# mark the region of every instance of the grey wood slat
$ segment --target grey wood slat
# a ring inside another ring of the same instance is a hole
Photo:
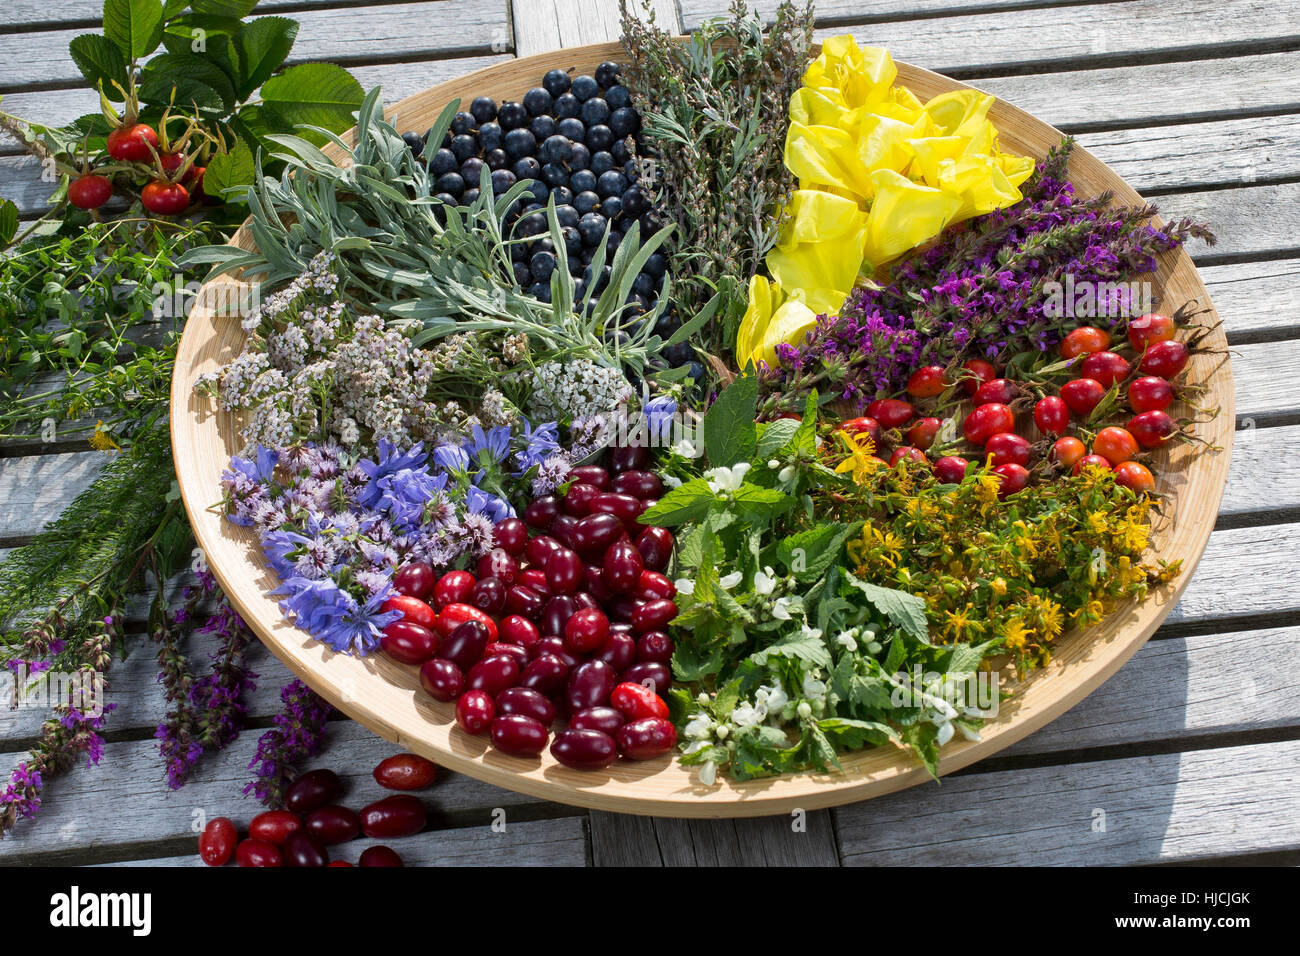
[[[592,857],[595,866],[744,867],[811,866],[839,866],[839,858],[830,811],[820,810],[789,815],[747,819],[689,820],[645,817],[594,811],[590,814]]]
[[[427,0],[420,2],[302,11],[292,15],[301,26],[288,63],[297,63],[315,60],[364,62],[368,60],[421,59],[507,52],[511,51],[506,0]],[[0,61],[10,64],[0,82],[0,88],[18,89],[84,82],[67,51],[68,42],[83,30],[53,30],[0,35]]]
[[[1300,626],[1153,640],[1146,643],[1120,671],[1075,707],[1029,737],[998,753],[999,758],[1175,740],[1193,735],[1232,734],[1300,725]]]
[[[1223,322],[1230,342],[1289,337],[1300,331],[1300,259],[1291,258],[1201,267],[1199,273]]]
[[[815,23],[822,25],[832,22],[859,23],[881,20],[894,20],[922,16],[939,17],[969,10],[973,7],[989,12],[1043,5],[1041,0],[900,0],[820,0],[814,4]],[[705,20],[726,15],[729,4],[728,0],[678,0],[683,28],[687,30],[696,30]],[[769,23],[774,19],[780,0],[747,0],[747,6]]]
[[[971,83],[1012,103],[1051,124],[1068,131],[1150,123],[1179,123],[1253,115],[1266,127],[1272,114],[1300,110],[1300,52],[1281,52],[1216,59],[1182,59],[1178,62],[971,79]]]
[[[157,681],[156,645],[143,635],[128,637],[129,657],[115,661],[109,675],[107,702],[115,705],[109,725],[115,733],[150,730],[163,721],[169,708],[162,687]],[[294,676],[260,641],[252,641],[247,654],[249,669],[257,674],[256,689],[244,695],[243,701],[250,719],[270,718],[281,710],[280,691]],[[50,713],[47,699],[39,695],[26,699],[18,709],[9,709],[14,687],[8,672],[0,673],[0,751],[26,749],[27,742],[36,737]],[[197,676],[208,674],[210,656],[219,644],[210,634],[192,634],[182,646]],[[261,730],[247,730],[256,737]]]
[[[1228,5],[1211,0],[1187,0],[1174,4],[1161,0],[1129,0],[1121,4],[1070,5],[878,23],[860,27],[838,25],[815,31],[816,38],[851,32],[861,45],[888,46],[895,58],[949,74],[978,75],[1019,70],[1042,73],[1046,67],[1121,65],[1153,58],[1157,54],[1211,52],[1231,42],[1244,45],[1249,53],[1272,52],[1265,48],[1269,40],[1278,46],[1293,43],[1297,37],[1292,5],[1286,0],[1242,0]]]
[[[102,21],[103,0],[7,0],[0,12],[0,30],[16,27],[29,27],[34,24],[93,23],[97,25]],[[283,7],[299,11],[310,7],[333,8],[363,5],[365,0],[280,0],[260,0],[250,15],[250,19],[268,15],[285,15]],[[372,0],[377,3],[392,2],[392,0]]]
[[[574,817],[513,824],[498,832],[486,827],[428,831],[409,837],[387,841],[361,839],[328,848],[331,860],[345,860],[354,864],[367,846],[383,843],[398,852],[406,866],[443,867],[503,866],[526,867],[584,866],[586,860],[586,838],[581,817]],[[204,865],[196,853],[187,855],[134,860],[97,866],[159,867],[195,867]]]
[[[1183,191],[1227,184],[1241,185],[1300,176],[1300,114],[1284,116],[1199,123],[1080,134],[1079,143],[1105,162],[1139,192],[1156,189],[1166,192]]]
[[[1300,846],[1300,742],[1288,741],[1020,770],[965,774],[834,811],[844,865],[1127,865],[1160,862],[1183,862],[1247,851],[1292,850]],[[1104,833],[1093,828],[1104,821]]]
[[[520,57],[557,49],[618,40],[621,34],[618,0],[511,0],[515,50]],[[651,0],[657,26],[676,34],[682,30],[675,0]],[[640,0],[633,0],[629,5],[638,15],[642,15]]]
[[[12,857],[28,857],[47,848],[96,850],[118,844],[157,841],[189,837],[194,819],[226,815],[242,829],[263,807],[253,799],[242,797],[241,789],[252,776],[247,768],[261,731],[247,730],[226,750],[205,756],[188,784],[179,791],[168,790],[154,739],[109,742],[99,767],[86,767],[83,760],[65,775],[50,779],[36,819],[22,822],[0,844],[0,864]],[[490,827],[495,809],[503,812],[506,825],[545,816],[580,815],[576,811],[485,784],[463,775],[442,771],[432,787],[420,793],[429,813],[431,830],[452,827]],[[345,781],[341,803],[356,809],[389,794],[372,779],[371,769],[382,759],[401,750],[351,720],[330,721],[324,752],[300,768],[330,767]],[[24,754],[15,751],[0,757],[0,779],[5,779]],[[111,818],[102,808],[113,807]]]

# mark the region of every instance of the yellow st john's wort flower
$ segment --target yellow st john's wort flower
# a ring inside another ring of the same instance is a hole
[[[110,433],[104,430],[104,426],[102,421],[97,421],[95,429],[89,438],[88,443],[92,449],[103,451],[120,450],[120,445],[115,441]]]

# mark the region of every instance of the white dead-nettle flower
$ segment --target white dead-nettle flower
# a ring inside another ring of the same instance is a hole
[[[744,481],[744,477],[751,467],[748,462],[741,462],[729,468],[720,467],[707,470],[704,475],[710,489],[715,494],[733,493],[738,490]]]

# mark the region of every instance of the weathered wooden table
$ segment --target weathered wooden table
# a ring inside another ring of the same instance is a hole
[[[1300,238],[1300,44],[1293,0],[1136,0],[1068,3],[1027,0],[820,0],[820,33],[852,32],[863,43],[888,45],[896,57],[972,82],[1073,133],[1171,217],[1191,214],[1213,223],[1221,242],[1193,250],[1232,342],[1239,432],[1226,495],[1209,548],[1184,598],[1152,641],[1108,683],[1067,715],[992,759],[933,784],[842,809],[809,813],[802,829],[789,818],[692,822],[617,816],[550,804],[448,773],[426,796],[435,813],[431,829],[399,847],[409,861],[427,864],[1135,864],[1198,861],[1300,863],[1300,467],[1293,453],[1300,439]],[[114,712],[104,763],[50,782],[43,812],[0,844],[0,863],[195,864],[193,821],[223,813],[244,824],[259,808],[239,795],[257,737],[275,712],[287,671],[259,648],[252,725],[226,752],[205,759],[194,781],[178,793],[167,790],[152,734],[163,708],[150,650],[140,650],[113,671]],[[263,0],[259,13],[286,7],[302,24],[292,60],[327,59],[344,64],[366,85],[383,84],[389,101],[501,59],[617,37],[617,0]],[[67,121],[95,107],[67,53],[68,39],[98,25],[100,0],[8,0],[0,6],[0,84],[4,109],[48,123]],[[81,444],[0,446],[0,549],[23,543],[91,480],[104,459]],[[359,806],[378,794],[368,770],[395,748],[349,720],[338,720],[321,763],[350,773],[349,805]],[[34,217],[50,188],[12,140],[0,140],[0,192]],[[0,713],[0,771],[6,775],[30,743],[43,715],[22,709]],[[726,8],[725,0],[656,0],[659,21],[688,30]]]

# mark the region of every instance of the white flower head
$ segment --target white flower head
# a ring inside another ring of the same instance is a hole
[[[685,595],[693,595],[695,588],[695,583],[692,579],[682,578],[673,583],[678,593]]]
[[[720,467],[707,470],[704,475],[713,494],[732,493],[739,489],[744,480],[745,475],[751,467],[748,462],[740,462],[730,468]]]
[[[802,684],[802,689],[804,696],[810,699],[817,700],[825,697],[827,692],[827,685],[822,681],[810,675],[804,677]]]
[[[729,590],[739,584],[743,578],[742,572],[736,571],[723,576],[719,579],[719,583],[722,588]]]
[[[773,569],[767,566],[764,570],[757,572],[754,577],[754,590],[760,595],[766,596],[771,594],[774,588],[776,583],[775,579],[772,575]]]
[[[716,774],[717,766],[715,762],[711,761],[707,761],[699,767],[699,781],[705,786],[713,786],[716,780]]]
[[[772,611],[772,615],[774,619],[785,621],[791,620],[791,614],[789,609],[793,602],[787,597],[780,597],[773,604]]]
[[[766,707],[760,708],[746,704],[742,704],[734,708],[729,720],[739,729],[743,729],[757,725],[765,719],[767,711]]]
[[[690,739],[706,739],[712,736],[713,723],[712,719],[706,715],[699,715],[688,722],[683,729],[683,734]]]
[[[836,642],[851,652],[857,650],[858,646],[857,640],[852,633],[844,632],[837,636]]]

